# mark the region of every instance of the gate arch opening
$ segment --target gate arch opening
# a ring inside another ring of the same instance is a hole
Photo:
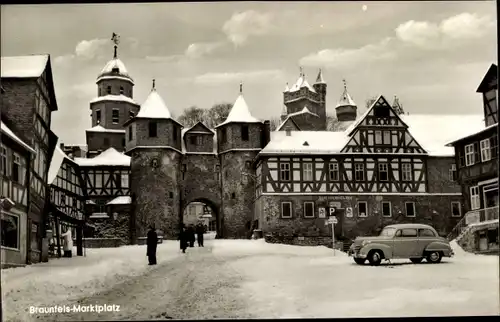
[[[184,207],[181,214],[180,223],[187,227],[187,226],[192,225],[194,226],[200,222],[205,226],[208,237],[213,235],[212,239],[218,236],[221,236],[220,231],[221,223],[220,225],[219,211],[217,206],[211,201],[206,199],[201,198],[189,201]]]

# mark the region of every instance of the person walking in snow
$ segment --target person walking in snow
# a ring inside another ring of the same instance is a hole
[[[195,237],[195,230],[192,224],[190,224],[187,229],[187,233],[188,237],[189,247],[194,247]]]
[[[188,238],[186,229],[183,223],[181,226],[178,239],[180,242],[180,249],[181,249],[184,254],[188,245]]]
[[[65,233],[60,236],[63,237],[63,247],[64,253],[63,257],[67,257],[71,258],[72,256],[72,250],[73,246],[72,233],[70,228],[68,228],[68,229]]]
[[[156,256],[156,252],[158,241],[157,233],[156,232],[154,226],[150,225],[152,226],[149,227],[150,229],[147,234],[147,253],[149,264],[150,265],[156,265],[157,263]]]
[[[196,227],[196,232],[198,244],[199,247],[204,247],[203,243],[204,241],[204,237],[205,229],[204,225],[200,222],[199,222]]]

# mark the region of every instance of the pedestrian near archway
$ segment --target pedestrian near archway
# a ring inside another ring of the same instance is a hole
[[[197,226],[196,227],[196,232],[198,244],[199,247],[204,247],[204,239],[205,227],[202,222],[198,222]]]
[[[157,246],[158,242],[158,239],[157,234],[153,225],[151,225],[147,235],[147,253],[149,264],[149,265],[153,265],[157,264],[156,253]]]
[[[183,225],[185,224],[181,224],[178,240],[180,241],[180,249],[181,249],[184,254],[188,245],[188,238],[185,226]]]

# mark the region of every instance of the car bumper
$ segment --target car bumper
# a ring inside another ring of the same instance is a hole
[[[348,256],[355,258],[364,259],[367,257],[365,254],[361,254],[360,252],[349,251]]]

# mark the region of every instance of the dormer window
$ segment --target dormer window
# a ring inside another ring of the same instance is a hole
[[[383,118],[388,117],[390,116],[389,109],[383,106],[376,106],[374,109],[374,116],[378,118]]]
[[[111,86],[107,86],[107,94],[111,94]]]
[[[112,67],[112,72],[115,73],[119,73],[119,68],[118,67],[114,67],[113,69]]]
[[[120,87],[120,94],[123,95],[124,93],[124,89],[121,85]]]
[[[197,143],[197,136],[191,135],[190,138],[190,142],[192,145],[196,145]]]
[[[249,139],[249,130],[248,125],[243,125],[241,129],[241,134],[243,142],[244,141],[248,141]]]

